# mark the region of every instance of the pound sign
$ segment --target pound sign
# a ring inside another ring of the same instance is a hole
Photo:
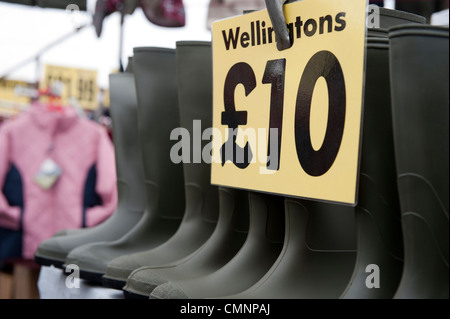
[[[221,148],[221,152],[222,166],[229,160],[239,168],[244,169],[249,165],[253,157],[252,151],[248,142],[246,144],[244,148],[243,148],[236,144],[238,125],[247,125],[247,111],[236,111],[235,102],[235,90],[238,84],[242,84],[244,87],[246,97],[250,94],[256,86],[256,78],[251,66],[246,63],[241,62],[234,65],[228,73],[225,81],[224,92],[224,102],[225,110],[222,114],[222,119],[221,123],[228,126],[228,139]]]

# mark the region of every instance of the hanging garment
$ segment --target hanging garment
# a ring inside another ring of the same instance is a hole
[[[141,0],[141,6],[145,16],[152,23],[158,26],[165,27],[184,27],[186,22],[185,11],[184,5],[182,0]]]
[[[105,18],[115,12],[120,12],[122,16],[129,15],[133,14],[140,2],[140,0],[97,0],[95,4],[95,9],[93,17],[93,23],[96,31],[97,37],[101,36],[103,26],[103,22]]]
[[[103,26],[103,22],[106,17],[119,10],[123,8],[124,0],[97,0],[95,7],[95,11],[93,17],[93,22],[95,29],[97,37],[100,37],[102,32]]]
[[[35,251],[40,242],[50,237],[59,230],[94,226],[106,220],[115,210],[117,203],[117,191],[115,161],[113,145],[104,128],[92,121],[79,117],[73,109],[68,108],[63,112],[51,112],[43,106],[33,105],[29,110],[24,112],[14,120],[9,121],[0,128],[0,187],[4,191],[0,193],[0,228],[8,230],[22,231],[22,258],[32,260]],[[51,174],[46,175],[46,168],[48,174],[48,167]]]
[[[136,8],[140,5],[146,18],[152,23],[158,26],[165,27],[184,27],[186,23],[186,17],[184,5],[182,0],[97,0],[94,13],[93,20],[97,36],[100,37],[102,32],[103,21],[108,16],[115,12],[120,12],[122,16],[133,14]]]

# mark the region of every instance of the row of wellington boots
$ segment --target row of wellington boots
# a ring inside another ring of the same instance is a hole
[[[111,242],[101,242],[84,245],[73,249],[66,258],[66,263],[79,265],[81,278],[102,284],[102,278],[110,261],[123,255],[145,251],[157,247],[170,239],[175,233],[180,225],[185,209],[185,201],[183,167],[172,162],[170,156],[171,142],[169,138],[172,131],[179,127],[179,117],[175,59],[175,50],[162,48],[135,48],[132,61],[135,81],[138,106],[138,130],[141,143],[141,160],[143,161],[146,204],[142,219],[127,233],[123,237]]]
[[[249,226],[248,235],[242,247],[231,260],[215,272],[198,277],[191,278],[185,275],[180,279],[165,275],[165,279],[170,281],[156,287],[150,294],[151,299],[193,299],[216,298],[240,292],[254,285],[271,267],[279,255],[283,246],[284,232],[284,198],[279,196],[249,192]],[[160,275],[165,274],[164,269],[154,269],[154,274]]]
[[[171,298],[188,293],[189,297],[202,298],[210,296],[218,296],[239,291],[248,287],[255,283],[273,263],[281,250],[284,230],[283,198],[279,197],[223,188],[221,188],[219,194],[220,201],[219,222],[211,238],[198,250],[185,258],[164,264],[159,264],[150,260],[147,265],[132,272],[124,289],[126,298],[148,298],[155,287],[164,294],[158,298]],[[212,88],[212,52],[210,43],[188,42],[177,42],[177,75],[179,83],[179,91],[181,122],[191,126],[195,118],[208,119],[205,123],[211,124],[212,114],[211,96]],[[176,280],[185,280],[183,289],[174,290],[170,284],[168,290],[164,284]],[[196,173],[195,166],[184,163],[185,174]],[[210,165],[204,165],[208,177],[205,183],[210,184]],[[191,288],[189,292],[185,291],[186,284]],[[192,81],[193,76],[197,77],[197,81]]]
[[[183,166],[186,200],[186,207],[183,219],[177,232],[165,243],[153,249],[139,253],[124,255],[114,259],[108,264],[103,280],[103,286],[113,288],[122,289],[132,271],[143,266],[163,264],[183,258],[197,250],[212,234],[217,223],[219,212],[219,198],[218,187],[211,185],[210,178],[211,165],[206,162],[196,160],[194,152],[201,152],[211,141],[206,138],[192,143],[200,143],[194,147],[191,143],[191,137],[195,138],[201,134],[200,127],[208,128],[212,127],[212,75],[210,66],[212,62],[210,42],[186,42],[177,42],[176,57],[180,120],[182,132],[189,135],[183,137],[183,141],[188,142],[181,152],[187,152],[190,158],[179,164]],[[152,52],[138,51],[136,55],[137,62],[141,59],[140,55],[147,55],[151,58]],[[147,94],[153,94],[150,89]]]
[[[216,272],[195,278],[172,271],[170,267],[145,267],[132,273],[124,289],[125,293],[150,297],[155,299],[178,298],[365,298],[392,298],[399,281],[403,262],[400,220],[393,149],[389,78],[388,39],[374,39],[368,43],[368,72],[366,88],[366,112],[364,120],[363,148],[359,194],[359,203],[356,208],[287,198],[285,202],[285,234],[283,250],[269,270],[261,277],[262,272],[239,285],[233,284],[233,279],[248,276],[246,271],[237,271],[245,264],[245,257],[252,256],[244,247],[232,260]],[[383,268],[383,289],[377,289],[367,284],[367,268],[370,264]],[[384,21],[386,26],[402,22],[405,17],[411,19],[410,23],[424,22],[415,15],[402,14],[391,21]],[[265,207],[254,193],[250,198],[250,220],[255,217],[254,207]],[[388,11],[387,17],[395,16],[395,12]],[[229,287],[220,287],[223,282],[229,282]],[[250,226],[248,240],[253,231]],[[264,241],[259,239],[260,247]]]
[[[156,266],[144,266],[133,271],[128,278],[125,286],[123,289],[125,298],[143,298],[148,299],[153,290],[158,286],[166,283],[172,281],[199,277],[213,273],[225,265],[236,255],[243,245],[248,235],[249,227],[249,195],[247,191],[219,187],[219,218],[215,230],[208,240],[198,249],[190,255],[178,260]]]
[[[127,80],[130,76],[125,74],[115,74],[110,76],[110,109],[115,152],[117,179],[118,203],[116,210],[105,222],[97,226],[75,230],[62,231],[55,236],[44,241],[39,245],[35,254],[35,260],[37,264],[62,268],[70,251],[77,247],[94,242],[111,241],[118,239],[130,231],[142,218],[145,207],[146,199],[140,139],[137,129],[137,103],[134,83]]]
[[[357,207],[351,207],[287,198],[285,203],[286,225],[284,245],[282,253],[267,274],[255,285],[240,293],[223,297],[232,299],[297,298],[344,298],[353,299],[376,298],[392,298],[398,286],[402,272],[403,258],[402,231],[400,221],[400,213],[397,189],[392,127],[389,72],[389,44],[387,40],[370,33],[367,42],[367,57],[365,95],[360,174]],[[424,23],[424,19],[414,15],[381,9],[381,21],[385,27],[401,23]],[[374,271],[383,269],[383,285],[378,287],[376,277],[379,272],[370,280],[368,270],[372,271],[372,267],[377,267]]]
[[[257,282],[245,289],[245,285],[236,285],[229,289],[217,288],[222,283],[218,278],[228,278],[229,283],[234,277],[245,276],[246,272],[237,272],[225,271],[233,268],[233,260],[218,271],[210,275],[192,279],[172,280],[155,288],[151,293],[150,298],[217,298],[244,299],[285,298],[392,298],[400,280],[403,263],[403,248],[401,234],[400,213],[396,179],[392,126],[389,72],[389,39],[370,38],[367,45],[367,68],[363,140],[358,204],[355,208],[332,204],[289,198],[285,199],[285,234],[284,243],[281,253],[271,267]],[[367,267],[375,265],[383,271],[383,286],[377,287],[375,282],[368,282]],[[411,23],[422,22],[417,17],[406,14],[396,20],[384,21],[386,26],[401,22],[401,18],[411,18]],[[387,17],[396,17],[395,12],[389,11]],[[133,275],[127,285],[133,287]],[[257,204],[250,202],[250,209],[252,218],[252,206]],[[242,254],[250,257],[252,253],[247,252]],[[222,270],[227,276],[220,276]]]
[[[404,25],[389,29],[392,98],[393,106],[394,139],[403,231],[403,239],[405,247],[405,260],[402,279],[394,297],[404,299],[426,299],[449,298],[449,31],[448,27],[439,27],[427,25]]]
[[[268,272],[255,284],[242,292],[221,297],[228,299],[300,299],[375,298],[392,297],[398,284],[402,266],[401,233],[396,185],[395,164],[393,155],[392,130],[390,111],[389,80],[387,39],[373,40],[375,49],[368,45],[368,61],[366,85],[364,123],[358,205],[355,207],[290,198],[285,199],[285,236],[283,250]],[[388,282],[381,293],[374,293],[366,284],[366,266],[378,263],[386,272]],[[157,297],[159,287],[154,290],[151,297]],[[184,284],[172,283],[178,290]],[[377,51],[380,40],[381,54]],[[378,81],[384,80],[380,88]]]
[[[163,268],[166,264],[175,275],[191,277],[212,272],[218,269],[231,259],[242,245],[248,233],[248,192],[225,189],[218,190],[217,186],[212,186],[210,176],[211,166],[201,153],[211,141],[209,136],[202,141],[192,141],[192,154],[188,159],[184,158],[183,165],[185,177],[186,203],[185,219],[182,223],[178,233],[173,239],[157,249],[142,253],[120,257],[111,262],[104,277],[105,281],[115,278],[123,280],[124,285],[132,272],[145,276],[145,270],[154,267]],[[188,134],[187,138],[202,139],[200,128],[212,128],[212,48],[210,42],[196,41],[177,41],[176,56],[177,78],[179,95],[180,119],[182,128]],[[153,286],[151,280],[154,276],[138,281],[138,287],[142,281],[142,289],[129,287],[126,293],[127,297],[148,297],[151,291],[149,287]],[[182,151],[187,152],[184,147]]]

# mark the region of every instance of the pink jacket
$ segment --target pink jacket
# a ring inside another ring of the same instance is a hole
[[[69,107],[64,113],[47,110],[44,106],[33,105],[30,109],[0,127],[0,227],[18,230],[22,223],[23,237],[22,258],[31,260],[40,242],[50,237],[59,230],[93,226],[102,222],[114,212],[117,204],[117,191],[115,161],[113,145],[105,129],[98,124],[86,119],[81,118]],[[13,166],[21,174],[24,208],[21,221],[21,207],[11,207],[1,191],[6,176]],[[45,190],[35,183],[34,178],[44,160],[50,157],[62,168],[62,174],[52,188]],[[99,205],[88,208],[84,207],[88,172],[95,171],[95,192],[100,201]]]

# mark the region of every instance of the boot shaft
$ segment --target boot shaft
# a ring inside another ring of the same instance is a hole
[[[110,106],[112,122],[113,139],[115,150],[117,178],[119,201],[118,205],[125,205],[134,211],[144,211],[146,199],[145,186],[143,178],[144,174],[140,138],[138,130],[137,102],[134,78],[132,74],[112,74],[110,77]]]
[[[449,92],[449,28],[427,26],[401,26],[390,29],[391,55],[390,53],[394,133],[394,141],[398,179],[398,185],[402,216],[403,236],[405,244],[405,263],[402,280],[394,298],[449,298],[448,277],[449,249]]]
[[[185,201],[183,171],[183,167],[172,162],[170,156],[171,143],[170,138],[171,131],[180,126],[179,119],[175,56],[175,50],[171,49],[148,47],[150,48],[134,48],[133,67],[135,78],[138,106],[138,128],[141,139],[145,180],[147,193],[148,208],[160,215],[169,218],[178,218],[183,217]]]
[[[210,161],[206,162],[202,152],[212,140],[212,136],[202,136],[204,130],[212,127],[212,54],[210,42],[192,41],[177,41],[176,58],[177,78],[181,128],[189,133],[189,139],[182,151],[188,153],[188,161],[179,165],[183,165],[187,207],[185,219],[197,216],[199,210],[203,219],[209,221],[217,221],[219,206],[218,190],[217,186],[211,185],[211,168]]]

